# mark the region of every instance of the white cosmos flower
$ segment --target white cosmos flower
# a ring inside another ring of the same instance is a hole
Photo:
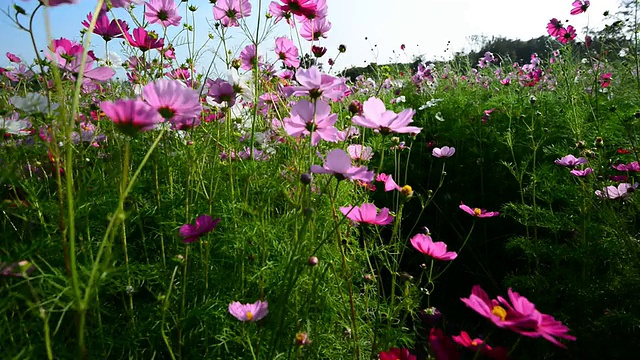
[[[9,99],[10,103],[14,105],[18,109],[23,111],[28,114],[39,113],[46,113],[49,111],[47,97],[41,94],[37,93],[29,93],[24,97],[18,96],[14,96]],[[55,103],[51,103],[51,111],[58,109],[59,105]]]

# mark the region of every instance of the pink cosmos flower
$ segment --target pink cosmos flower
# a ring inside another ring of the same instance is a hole
[[[613,168],[619,171],[627,171],[640,172],[640,167],[639,162],[635,161],[628,164],[621,164],[613,165]]]
[[[588,0],[575,0],[572,4],[573,8],[570,12],[571,15],[577,15],[586,12],[588,8],[590,5],[590,1]]]
[[[132,5],[142,5],[144,4],[144,0],[111,0],[111,4],[113,8],[128,8]],[[106,11],[106,5],[107,7],[106,0],[103,6],[103,11]]]
[[[624,199],[629,198],[632,194],[638,187],[638,183],[633,185],[629,183],[620,183],[617,187],[612,185],[606,187],[601,190],[596,190],[595,193],[599,198],[606,199],[612,199],[610,200],[621,198],[619,199]]]
[[[279,60],[282,60],[285,66],[294,68],[298,68],[300,64],[298,48],[295,45],[291,40],[285,37],[278,37],[275,41],[275,51],[277,55]]]
[[[6,55],[10,62],[19,63],[21,63],[21,59],[17,56],[16,55],[11,53],[12,52],[7,52]]]
[[[373,156],[373,149],[368,146],[363,146],[359,144],[352,144],[347,147],[347,151],[353,160],[360,161],[366,161],[370,160]]]
[[[305,39],[309,41],[317,41],[321,38],[325,38],[327,37],[326,33],[331,29],[331,22],[327,21],[325,17],[321,18],[315,18],[307,22],[304,22],[302,27],[300,30],[300,36]]]
[[[174,26],[179,26],[182,19],[178,12],[178,9],[175,0],[149,0],[146,4],[145,18],[150,24],[160,23],[163,27]]]
[[[252,8],[249,0],[218,0],[213,8],[214,18],[220,21],[223,26],[230,27],[239,26],[238,20],[242,18],[250,16]]]
[[[560,347],[564,347],[557,338],[569,340],[575,340],[575,338],[567,333],[569,329],[550,315],[540,313],[529,300],[510,289],[508,291],[509,299],[508,301],[500,296],[495,299],[491,300],[486,293],[479,285],[475,285],[469,298],[460,298],[466,305],[493,322],[496,326],[509,329],[524,336],[533,337],[542,337]]]
[[[457,348],[455,344],[450,337],[444,335],[441,329],[436,327],[432,327],[429,334],[429,341],[430,349],[436,359],[451,360],[460,360],[460,355]]]
[[[317,100],[314,104],[307,100],[303,99],[297,102],[292,106],[291,117],[284,118],[284,128],[289,135],[294,137],[311,134],[311,144],[315,146],[319,143],[321,139],[332,142],[337,142],[338,130],[333,126],[337,120],[337,114],[331,114],[331,109],[328,103],[322,100]]]
[[[571,25],[570,25],[565,29],[565,28],[561,29],[559,34],[557,38],[558,41],[563,44],[566,44],[574,40],[577,35],[576,32],[575,28]]]
[[[452,339],[458,344],[475,352],[480,351],[480,353],[492,359],[501,360],[507,360],[508,356],[508,350],[503,347],[499,347],[493,348],[487,344],[481,339],[477,338],[471,339],[467,332],[461,331],[460,335],[456,336],[452,336]]]
[[[221,219],[213,219],[210,215],[203,214],[196,218],[195,224],[185,224],[181,227],[179,231],[179,235],[184,238],[182,243],[191,243],[196,241],[203,235],[212,231],[216,227],[220,220]]]
[[[288,86],[283,89],[284,93],[288,96],[302,96],[306,95],[313,99],[323,98],[325,99],[338,100],[343,97],[344,91],[340,88],[345,84],[345,79],[341,78],[337,78],[320,72],[316,66],[312,66],[308,69],[299,68],[296,72],[296,79],[300,84],[302,86]]]
[[[420,132],[421,128],[406,125],[413,122],[412,118],[415,113],[414,109],[406,109],[398,114],[390,110],[386,110],[384,103],[379,98],[371,97],[363,105],[363,116],[356,115],[352,119],[353,123],[367,128],[371,128],[383,134],[398,133],[405,133],[416,134]]]
[[[97,19],[95,29],[94,27],[93,33],[100,36],[107,42],[115,38],[120,38],[124,36],[124,33],[129,31],[128,25],[125,21],[117,19],[110,21],[108,17],[105,12],[100,12]],[[82,24],[86,29],[88,29],[92,20],[92,13],[87,14],[87,20],[83,21]]]
[[[416,356],[411,354],[408,349],[404,348],[403,349],[397,348],[392,348],[385,352],[379,352],[379,360],[416,360]]]
[[[601,88],[605,88],[609,86],[611,82],[612,77],[612,73],[608,72],[609,73],[605,73],[600,76],[600,84]]]
[[[268,302],[259,300],[252,304],[243,304],[239,302],[234,302],[230,303],[228,309],[230,314],[240,321],[249,321],[256,322],[264,318],[268,313]]]
[[[424,254],[430,256],[435,259],[440,260],[449,261],[454,259],[458,256],[456,252],[447,252],[447,245],[443,242],[433,242],[432,238],[428,235],[422,234],[417,234],[410,239],[411,243],[415,249]]]
[[[44,5],[54,7],[52,6],[57,6],[63,4],[75,4],[79,1],[77,0],[41,0],[41,1]]]
[[[360,180],[366,182],[371,182],[374,177],[374,172],[368,170],[366,166],[356,167],[352,167],[350,157],[343,149],[334,149],[327,154],[323,166],[316,165],[312,165],[310,169],[310,173],[317,173],[332,174],[339,180],[349,179],[354,180]]]
[[[589,167],[582,170],[576,169],[571,170],[570,173],[575,176],[580,177],[585,177],[594,172],[595,171],[591,168]]]
[[[389,214],[389,208],[382,208],[378,213],[378,208],[374,204],[368,203],[364,203],[358,207],[349,205],[345,207],[340,207],[340,211],[349,219],[355,222],[376,225],[387,225],[393,222],[393,216]]]
[[[164,47],[164,38],[158,38],[158,35],[154,31],[147,32],[144,28],[140,27],[133,30],[133,37],[127,33],[124,34],[129,44],[140,49],[140,50],[144,52],[151,49],[158,49]]]
[[[578,165],[586,164],[587,162],[586,158],[583,157],[577,158],[571,154],[570,154],[554,161],[555,164],[563,166],[572,168]]]
[[[257,50],[256,45],[250,44],[243,49],[240,55],[241,68],[245,70],[251,70],[258,65],[259,59],[257,54]]]
[[[383,182],[385,186],[384,189],[385,192],[396,190],[400,191],[402,188],[393,180],[392,175],[388,175],[384,173],[380,173],[376,178],[376,181]]]
[[[279,6],[282,12],[289,12],[295,15],[307,17],[311,16],[315,13],[317,6],[317,0],[280,0],[283,4]]]
[[[226,107],[231,107],[235,104],[236,100],[236,93],[231,83],[219,78],[215,80],[206,79],[206,84],[209,88],[208,92],[207,94],[218,104],[222,105]]]
[[[134,135],[138,132],[142,132],[154,129],[156,125],[164,121],[155,108],[140,100],[136,99],[129,100],[118,100],[115,102],[104,101],[100,103],[100,108],[111,121],[124,133],[130,135]]]
[[[82,45],[64,38],[53,40],[50,48],[51,52],[47,53],[47,57],[61,69],[71,72],[73,77],[80,71],[82,64],[82,56],[84,49]],[[84,76],[89,79],[100,81],[106,81],[115,75],[115,71],[108,67],[99,67],[94,69],[93,66],[96,58],[92,51],[89,51],[85,65],[85,69]]]
[[[447,158],[453,156],[455,153],[455,148],[453,147],[444,146],[441,148],[437,148],[437,147],[432,150],[432,154],[434,157],[441,158]]]
[[[152,83],[147,84],[142,90],[142,96],[146,102],[156,109],[163,118],[171,122],[175,127],[179,127],[184,124],[192,123],[195,118],[199,118],[202,112],[202,107],[199,97],[198,92],[192,88],[188,88],[185,84],[178,80],[160,79]]]
[[[554,18],[550,20],[550,21],[547,25],[547,30],[549,35],[557,38],[560,34],[561,30],[563,29],[562,22],[555,18]]]
[[[476,208],[472,208],[462,203],[459,206],[460,209],[473,216],[481,218],[492,217],[498,216],[500,212],[489,212],[484,209]]]

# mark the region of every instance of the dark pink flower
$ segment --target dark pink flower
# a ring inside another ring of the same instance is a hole
[[[457,252],[447,252],[447,245],[443,242],[433,242],[432,238],[428,235],[422,234],[417,234],[410,239],[411,243],[415,249],[424,254],[433,257],[434,259],[447,261],[454,260],[457,256]]]
[[[467,332],[461,331],[460,335],[456,336],[452,336],[452,339],[458,344],[475,352],[480,351],[480,353],[492,359],[501,360],[507,360],[508,356],[508,350],[503,347],[499,347],[493,348],[487,344],[481,339],[477,338],[471,339]]]
[[[125,21],[116,19],[109,21],[108,17],[105,12],[100,12],[96,21],[96,24],[93,33],[98,35],[102,37],[107,42],[115,38],[119,38],[124,37],[124,33],[128,32],[129,30],[127,23]],[[92,20],[92,13],[87,14],[87,20],[83,21],[82,24],[86,29],[88,29]]]
[[[450,337],[444,335],[441,329],[434,327],[430,329],[429,337],[429,341],[430,349],[436,360],[456,360],[460,359],[460,355],[454,343]]]
[[[560,33],[563,28],[562,22],[555,18],[554,18],[552,19],[551,19],[547,26],[547,30],[549,35],[557,38],[560,34]]]
[[[100,108],[111,121],[124,133],[130,135],[134,135],[138,132],[142,132],[154,129],[156,125],[164,121],[155,108],[140,100],[132,100],[118,100],[115,102],[104,101],[100,103]]]
[[[206,84],[209,88],[208,92],[208,96],[219,105],[230,107],[234,105],[236,101],[236,93],[231,83],[219,78],[214,80],[207,79]]]
[[[588,0],[575,0],[572,4],[573,8],[570,12],[571,15],[577,15],[586,12],[588,8],[590,5],[590,1]]]
[[[406,109],[397,114],[391,110],[387,110],[382,100],[371,96],[363,105],[363,116],[356,115],[352,119],[353,123],[364,127],[374,129],[382,134],[399,133],[403,133],[418,134],[421,130],[421,128],[406,125],[413,122],[412,118],[415,113],[414,109]]]
[[[404,348],[403,349],[397,348],[392,348],[388,350],[390,351],[384,352],[384,351],[379,353],[379,360],[416,360],[416,356],[411,354],[408,349]]]
[[[472,208],[462,203],[459,206],[460,209],[473,216],[481,218],[492,217],[498,216],[500,212],[489,212],[484,209],[476,208]]]
[[[610,73],[605,73],[600,76],[600,84],[601,88],[605,88],[609,86],[611,82],[612,77],[612,73],[608,72]]]
[[[191,243],[196,241],[203,235],[212,231],[216,227],[220,220],[221,219],[213,219],[210,215],[203,214],[196,218],[195,224],[185,224],[181,227],[179,231],[179,235],[184,238],[182,243]]]
[[[275,41],[275,51],[277,55],[279,60],[282,60],[285,66],[289,67],[298,68],[300,64],[298,48],[295,45],[291,40],[285,37],[278,37]]]
[[[561,29],[561,30],[557,38],[558,41],[563,44],[566,44],[574,40],[577,35],[576,32],[575,28],[571,25],[570,25],[565,29],[565,28]]]
[[[437,147],[432,150],[432,154],[434,157],[441,158],[447,158],[453,156],[455,153],[455,148],[453,147],[444,146],[441,148],[437,148]]]
[[[340,211],[349,219],[355,222],[376,225],[387,225],[393,222],[393,216],[389,214],[389,208],[382,208],[378,213],[378,208],[374,204],[368,203],[363,203],[360,207],[352,206],[340,207]]]
[[[226,27],[230,27],[239,26],[238,20],[251,15],[252,7],[249,0],[218,0],[213,8],[214,18],[220,21],[221,24]]]
[[[158,49],[164,47],[164,38],[158,38],[158,35],[154,31],[147,32],[144,28],[140,27],[133,30],[133,37],[127,33],[124,34],[129,44],[140,49],[140,50],[144,52],[151,49]]]
[[[640,172],[640,164],[636,161],[635,161],[628,164],[621,164],[613,165],[613,168],[619,171],[627,171]]]
[[[7,52],[6,55],[10,62],[19,63],[21,62],[21,59],[17,56],[11,53],[12,52]]]
[[[146,4],[145,17],[148,22],[153,24],[158,23],[164,27],[173,26],[179,26],[182,19],[178,12],[178,9],[175,0],[149,0]]]
[[[355,180],[360,180],[366,182],[372,182],[374,177],[374,172],[368,170],[366,166],[356,167],[352,167],[350,157],[343,149],[334,149],[327,154],[324,165],[323,166],[315,165],[311,166],[310,171],[312,173],[318,173],[331,174],[340,180],[348,179]]]
[[[264,318],[268,313],[268,302],[259,300],[252,304],[243,304],[239,302],[234,302],[230,303],[228,309],[230,314],[240,321],[249,321],[256,322]]]
[[[586,158],[582,157],[576,158],[574,155],[570,154],[554,161],[555,164],[566,167],[572,168],[578,165],[586,164],[587,162]]]

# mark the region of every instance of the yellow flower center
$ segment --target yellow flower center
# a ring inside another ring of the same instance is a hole
[[[410,185],[406,185],[402,187],[400,191],[402,195],[406,197],[410,197],[413,195],[413,191],[411,186]]]
[[[251,311],[247,311],[246,314],[247,320],[250,321],[253,319],[253,315]]]
[[[505,309],[500,306],[497,306],[497,305],[493,307],[492,312],[493,315],[497,316],[503,321],[505,320],[507,313]]]
[[[476,216],[482,215],[480,214],[482,213],[481,209],[477,208],[474,208],[473,211]]]
[[[471,343],[471,345],[476,346],[478,346],[478,342],[475,340],[474,339]]]

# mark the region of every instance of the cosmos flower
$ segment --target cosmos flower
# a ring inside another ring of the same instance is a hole
[[[353,180],[360,180],[366,182],[371,182],[374,177],[374,172],[368,170],[366,166],[356,167],[352,166],[350,157],[343,149],[334,149],[327,154],[323,166],[316,165],[312,165],[310,169],[310,173],[316,173],[331,174],[340,180],[348,179]]]
[[[499,215],[499,212],[489,212],[484,209],[476,208],[472,208],[466,205],[462,204],[458,207],[465,212],[475,217],[483,218],[490,217],[494,217]]]
[[[434,157],[441,158],[447,158],[453,156],[455,153],[455,148],[453,147],[444,146],[441,148],[437,148],[437,147],[432,150],[432,154]]]
[[[220,220],[221,219],[214,219],[208,215],[204,214],[195,219],[195,224],[185,224],[181,227],[179,231],[179,235],[184,238],[182,243],[191,243],[196,241],[203,235],[212,231],[216,227]]]
[[[234,302],[230,303],[228,309],[230,314],[240,321],[247,321],[256,322],[264,318],[268,313],[268,302],[259,300],[252,304],[243,304],[239,302]]]
[[[413,122],[412,118],[415,113],[414,109],[406,109],[398,114],[390,110],[386,110],[384,103],[379,98],[371,97],[363,105],[363,116],[355,115],[352,119],[353,123],[364,127],[374,129],[382,134],[399,133],[405,133],[416,134],[420,132],[421,128],[406,125]]]
[[[447,252],[447,245],[443,242],[433,242],[432,238],[428,235],[418,233],[410,239],[412,245],[415,249],[424,254],[430,256],[435,259],[448,261],[453,260],[457,257],[457,252]]]
[[[376,225],[386,225],[393,222],[393,216],[389,214],[389,208],[382,208],[378,213],[378,208],[374,204],[368,203],[364,203],[360,206],[353,206],[349,205],[345,207],[340,207],[340,211],[349,219],[355,222]]]
[[[174,0],[149,0],[146,4],[145,17],[148,22],[153,24],[158,23],[164,27],[173,26],[179,26],[182,18],[179,14],[178,11],[177,5]]]
[[[132,136],[138,133],[154,129],[157,125],[163,121],[162,118],[155,108],[139,99],[131,99],[127,100],[118,100],[114,102],[104,101],[100,103],[100,108],[111,121],[125,134]]]

